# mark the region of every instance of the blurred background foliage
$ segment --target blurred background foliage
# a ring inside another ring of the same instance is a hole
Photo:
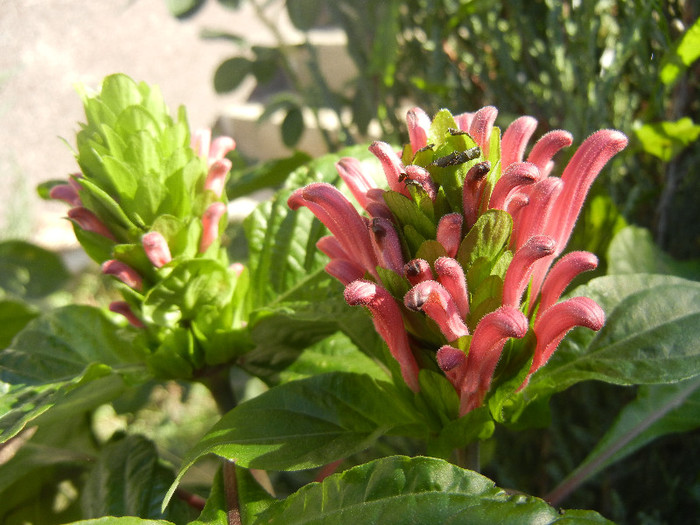
[[[697,24],[698,4],[687,0],[568,0],[399,0],[286,0],[285,7],[290,20],[303,36],[301,43],[288,41],[266,13],[270,0],[216,0],[235,10],[246,4],[252,7],[277,41],[274,46],[255,46],[233,31],[210,31],[204,37],[229,39],[237,52],[214,72],[214,87],[222,93],[237,88],[246,77],[254,77],[265,99],[264,119],[276,112],[284,112],[280,133],[288,147],[297,143],[304,130],[303,108],[311,111],[330,151],[366,138],[372,122],[378,123],[382,139],[399,143],[406,139],[402,120],[407,106],[419,105],[431,114],[445,106],[456,112],[474,110],[491,103],[500,109],[499,123],[503,128],[518,115],[529,114],[540,120],[538,135],[556,127],[572,131],[577,144],[596,129],[610,127],[622,130],[634,140],[595,186],[594,191],[610,196],[607,227],[615,223],[616,209],[629,221],[651,229],[658,244],[680,258],[700,256],[700,212],[695,202],[700,198],[700,178],[690,176],[700,168],[699,132],[698,63],[694,63],[700,52],[700,28]],[[338,27],[347,37],[347,51],[357,73],[345,86],[334,87],[333,79],[324,78],[319,67],[319,48],[310,37],[313,32]],[[183,18],[195,13],[207,0],[165,0],[174,15]],[[336,130],[325,129],[319,116],[321,109],[333,110],[341,124]],[[310,75],[301,75],[297,64],[301,49]]]

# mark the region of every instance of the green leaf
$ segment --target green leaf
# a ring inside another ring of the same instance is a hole
[[[307,31],[313,28],[319,15],[322,10],[323,2],[320,0],[287,0],[285,3],[289,17],[295,27],[301,31]]]
[[[0,348],[6,348],[11,342],[15,335],[25,327],[27,323],[39,315],[39,311],[24,302],[9,300],[0,300]]]
[[[423,212],[414,202],[398,192],[390,191],[385,191],[383,197],[387,205],[402,226],[411,225],[426,239],[434,239],[436,236],[436,226]]]
[[[463,267],[468,269],[477,259],[483,257],[494,262],[496,257],[500,255],[503,250],[507,245],[512,229],[512,219],[507,212],[500,210],[489,210],[482,214],[461,243],[456,257]]]
[[[68,280],[69,274],[61,259],[57,254],[24,241],[13,240],[0,242],[0,288],[10,294],[29,299],[35,299],[44,297],[57,290]]]
[[[98,405],[117,396],[125,387],[124,380],[139,380],[144,369],[139,365],[130,364],[138,361],[137,350],[125,335],[118,333],[117,329],[100,310],[91,307],[70,305],[53,311],[33,320],[16,336],[11,345],[0,353],[0,380],[3,394],[0,398],[0,438],[3,442],[12,437],[41,415],[44,420],[63,417],[68,417],[89,407]]]
[[[365,449],[384,433],[405,431],[422,432],[420,424],[414,418],[411,407],[401,396],[401,392],[389,383],[376,380],[366,375],[333,372],[279,385],[252,399],[241,404],[224,416],[187,455],[178,477],[178,481],[197,460],[208,454],[214,454],[231,460],[244,467],[271,470],[295,470],[319,467]]]
[[[138,517],[129,516],[119,517],[108,516],[100,518],[83,520],[71,523],[66,525],[174,525],[172,522],[164,520],[143,519]]]
[[[615,236],[610,244],[607,254],[608,274],[625,274],[642,273],[665,274],[678,276],[694,280],[700,280],[700,263],[695,261],[676,261],[657,247],[653,241],[650,232],[646,229],[634,226],[628,226],[622,230]]]
[[[226,60],[220,64],[215,73],[214,80],[214,87],[217,93],[226,93],[235,90],[240,85],[247,75],[252,72],[252,65],[249,59],[242,57],[235,57]]]
[[[605,326],[597,334],[587,329],[576,329],[562,343],[546,366],[535,373],[523,393],[526,398],[558,392],[580,381],[594,379],[622,385],[671,383],[692,377],[700,373],[700,347],[696,344],[700,333],[700,283],[669,276],[636,274],[611,276],[594,279],[587,284],[574,290],[572,296],[588,296],[600,304],[606,313],[607,319]]]
[[[695,124],[689,117],[684,117],[674,122],[668,121],[650,124],[646,124],[635,130],[635,135],[640,142],[644,151],[666,162],[670,161],[691,144],[698,140],[700,136],[700,125]]]
[[[700,377],[696,377],[675,384],[644,386],[640,387],[637,399],[625,406],[607,432],[582,463],[563,480],[550,494],[547,499],[561,501],[574,489],[605,468],[631,454],[656,438],[672,433],[688,432],[700,427]]]
[[[185,19],[195,14],[204,4],[206,0],[165,0],[166,6],[171,14],[172,15],[180,19]]]
[[[674,47],[663,57],[660,75],[661,81],[668,86],[673,85],[684,71],[700,57],[700,20],[696,20],[692,26],[685,33]]]
[[[293,107],[288,111],[281,124],[281,131],[283,142],[287,147],[292,148],[297,144],[301,137],[305,127],[302,110],[298,107]]]
[[[230,198],[238,198],[249,194],[260,189],[277,186],[283,183],[291,173],[311,160],[311,157],[305,153],[296,151],[291,156],[281,159],[276,159],[255,165],[238,174],[233,175],[226,185],[226,191]]]
[[[182,514],[186,504],[178,500],[168,507],[165,513],[161,512],[161,504],[168,487],[173,482],[174,474],[159,462],[155,444],[141,436],[131,435],[109,442],[102,450],[86,481],[81,503],[85,517],[118,516],[139,516],[143,518],[174,518]]]
[[[561,512],[536,497],[508,493],[480,474],[462,469],[442,460],[424,457],[413,458],[394,456],[370,462],[328,477],[321,483],[307,485],[286,499],[275,504],[259,515],[255,523],[295,525],[315,523],[337,524],[348,523],[380,523],[384,525],[412,523],[467,523],[471,525],[512,524],[535,523],[539,524],[570,523],[611,523],[595,512],[589,511]]]

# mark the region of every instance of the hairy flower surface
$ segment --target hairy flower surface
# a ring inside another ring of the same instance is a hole
[[[318,247],[331,258],[325,270],[346,285],[346,302],[369,308],[377,329],[399,363],[404,381],[417,392],[419,364],[442,370],[459,395],[462,415],[482,405],[493,385],[509,382],[513,391],[524,388],[532,374],[545,364],[568,331],[579,325],[598,331],[605,320],[601,307],[587,297],[557,301],[575,276],[598,265],[594,254],[574,252],[558,259],[566,246],[590,186],[605,164],[628,144],[626,136],[616,130],[601,130],[586,138],[559,176],[552,176],[555,154],[574,142],[569,132],[558,130],[546,134],[525,154],[538,122],[528,115],[515,120],[502,135],[495,125],[498,110],[490,106],[454,117],[444,109],[432,120],[420,108],[409,110],[407,120],[410,143],[400,153],[384,142],[374,142],[369,149],[377,157],[388,183],[383,189],[355,158],[342,158],[337,164],[338,172],[363,211],[362,215],[337,188],[320,182],[294,191],[288,202],[291,208],[308,207],[333,235],[320,240]],[[505,352],[509,354],[508,366],[498,367]]]

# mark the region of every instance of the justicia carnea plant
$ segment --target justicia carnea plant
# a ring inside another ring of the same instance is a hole
[[[503,136],[494,124],[498,109],[488,106],[475,112],[453,116],[443,109],[432,119],[418,107],[407,112],[410,143],[397,153],[388,143],[374,142],[369,148],[381,164],[388,187],[381,188],[358,160],[344,157],[337,164],[338,172],[365,214],[361,214],[339,189],[325,183],[313,183],[294,192],[287,202],[292,209],[307,206],[333,234],[319,240],[317,247],[331,258],[325,270],[345,285],[345,299],[349,305],[364,305],[371,313],[375,327],[398,363],[403,380],[415,393],[420,391],[420,369],[441,370],[459,395],[460,417],[484,405],[495,388],[502,388],[507,396],[522,392],[532,375],[546,363],[566,334],[577,325],[599,331],[606,320],[601,306],[585,296],[559,300],[567,286],[579,273],[596,268],[598,259],[591,253],[578,251],[562,256],[591,185],[607,161],[627,145],[627,137],[617,130],[599,130],[584,141],[558,177],[553,175],[554,155],[574,142],[570,133],[555,129],[540,138],[525,157],[526,149],[538,123],[533,117],[522,116],[509,125]]]
[[[230,265],[221,241],[226,224],[227,206],[225,182],[233,164],[224,156],[236,147],[229,136],[212,139],[210,130],[198,130],[191,135],[184,109],[180,108],[176,119],[171,117],[158,89],[119,74],[106,77],[98,94],[81,90],[86,119],[77,136],[76,158],[81,171],[67,180],[47,183],[49,197],[67,202],[71,206],[67,214],[79,241],[89,256],[99,264],[103,273],[114,278],[124,299],[110,303],[110,310],[123,315],[137,332],[136,345],[146,349],[145,359],[157,375],[165,377],[190,377],[199,370],[229,361],[234,353],[246,350],[242,300],[233,300],[234,293],[245,294],[246,279],[242,265]]]

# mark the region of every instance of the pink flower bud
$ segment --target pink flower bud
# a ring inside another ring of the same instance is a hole
[[[346,259],[332,259],[325,267],[325,271],[330,275],[335,278],[346,286],[352,282],[364,277],[364,270],[354,263]]]
[[[448,257],[439,257],[434,264],[435,270],[438,276],[438,281],[449,293],[456,305],[460,316],[465,319],[469,312],[469,304],[466,278],[462,266],[455,259]]]
[[[224,203],[218,201],[211,204],[205,211],[202,217],[202,234],[199,247],[199,252],[200,254],[204,253],[219,236],[219,224],[221,217],[226,213],[226,207]]]
[[[448,342],[452,341],[469,334],[469,329],[460,315],[455,301],[445,288],[439,283],[435,281],[423,281],[414,286],[404,297],[404,303],[406,307],[412,310],[425,312],[438,326]]]
[[[223,159],[230,151],[235,150],[236,144],[233,138],[226,136],[221,136],[214,139],[208,152],[208,161],[210,166],[217,161]]]
[[[78,193],[72,185],[68,184],[60,184],[51,188],[49,195],[52,199],[62,200],[73,207],[81,207],[82,203]]]
[[[444,345],[437,351],[436,356],[438,365],[455,388],[459,393],[462,376],[464,372],[463,369],[466,362],[466,355],[463,351],[448,345]]]
[[[407,122],[410,144],[414,155],[420,149],[427,145],[427,139],[431,124],[430,117],[420,108],[416,107],[409,110],[407,114]]]
[[[402,173],[404,173],[404,168],[402,162],[389,144],[383,142],[375,141],[369,146],[369,151],[375,155],[380,162],[386,177],[389,188],[406,196],[410,196],[404,184],[400,182]]]
[[[465,113],[454,115],[454,118],[459,130],[469,132],[471,124],[473,120],[475,113],[471,112],[465,112]]]
[[[316,246],[322,253],[326,254],[329,258],[334,259],[338,258],[343,259],[350,259],[349,255],[344,250],[338,241],[334,236],[330,235],[321,238],[317,241]]]
[[[170,249],[163,235],[156,231],[152,231],[142,236],[142,245],[147,256],[151,262],[156,268],[160,268],[172,260]]]
[[[501,161],[502,169],[507,168],[510,164],[522,161],[525,149],[529,140],[536,129],[537,125],[537,120],[529,116],[522,116],[511,123],[506,130],[501,141]]]
[[[511,194],[524,186],[531,185],[541,179],[540,172],[534,164],[523,162],[516,162],[508,166],[503,173],[501,177],[495,185],[489,203],[489,208],[505,210],[508,203],[508,198]]]
[[[211,137],[211,129],[198,129],[192,134],[191,141],[191,147],[199,157],[208,157],[210,149]]]
[[[240,276],[245,269],[245,267],[242,263],[238,262],[235,262],[231,264],[230,263],[229,268],[236,276]]]
[[[437,189],[432,177],[428,171],[420,166],[416,165],[405,166],[405,176],[401,176],[399,180],[409,180],[421,187],[432,201],[435,201],[437,194]]]
[[[498,114],[497,108],[490,106],[485,106],[477,111],[473,116],[469,130],[469,133],[480,147],[484,158],[489,158],[491,134],[494,122]]]
[[[137,316],[132,311],[130,306],[126,302],[122,301],[116,301],[109,304],[109,311],[123,315],[131,325],[137,328],[142,328],[145,326]]]
[[[486,176],[490,170],[491,166],[489,161],[478,163],[471,167],[467,173],[463,188],[463,208],[466,228],[469,229],[476,223],[479,214]]]
[[[458,213],[451,213],[442,216],[438,223],[436,239],[445,249],[448,256],[453,257],[456,255],[462,240],[462,229],[463,217]]]
[[[519,307],[521,299],[529,280],[533,264],[539,259],[553,254],[557,245],[552,238],[547,236],[536,236],[529,239],[515,254],[506,273],[503,288],[503,306]]]
[[[83,230],[95,233],[103,236],[114,241],[117,241],[111,232],[97,217],[97,216],[86,208],[82,207],[74,207],[68,211],[67,216]]]
[[[377,188],[376,184],[373,179],[366,175],[362,169],[360,161],[354,158],[346,157],[341,159],[336,164],[336,168],[339,174],[361,207],[365,209],[370,200],[367,194],[370,190]]]
[[[114,276],[131,288],[141,292],[143,286],[143,281],[140,275],[131,267],[121,261],[115,260],[108,260],[103,263],[101,267],[102,272],[106,275],[110,275]]]
[[[401,275],[403,272],[404,261],[400,241],[393,224],[389,220],[382,218],[373,218],[369,224],[370,237],[375,253],[377,259],[382,267],[392,270]]]
[[[460,415],[464,415],[482,404],[484,398],[490,387],[493,375],[505,344],[509,338],[523,338],[528,331],[528,321],[522,312],[515,308],[504,306],[484,316],[476,327],[469,350],[462,380],[460,386]]]
[[[346,302],[351,306],[358,305],[366,306],[371,312],[375,328],[381,337],[385,340],[392,355],[399,363],[403,378],[407,385],[416,393],[420,390],[418,379],[419,368],[410,348],[400,309],[387,290],[376,284],[365,280],[357,280],[347,285],[344,294]]]
[[[433,275],[429,263],[423,259],[413,259],[404,266],[404,274],[411,284],[414,285],[426,280],[433,280]]]
[[[214,162],[210,167],[204,185],[204,189],[213,191],[218,198],[222,196],[225,185],[225,181],[228,174],[231,169],[232,165],[230,160],[224,158]]]

